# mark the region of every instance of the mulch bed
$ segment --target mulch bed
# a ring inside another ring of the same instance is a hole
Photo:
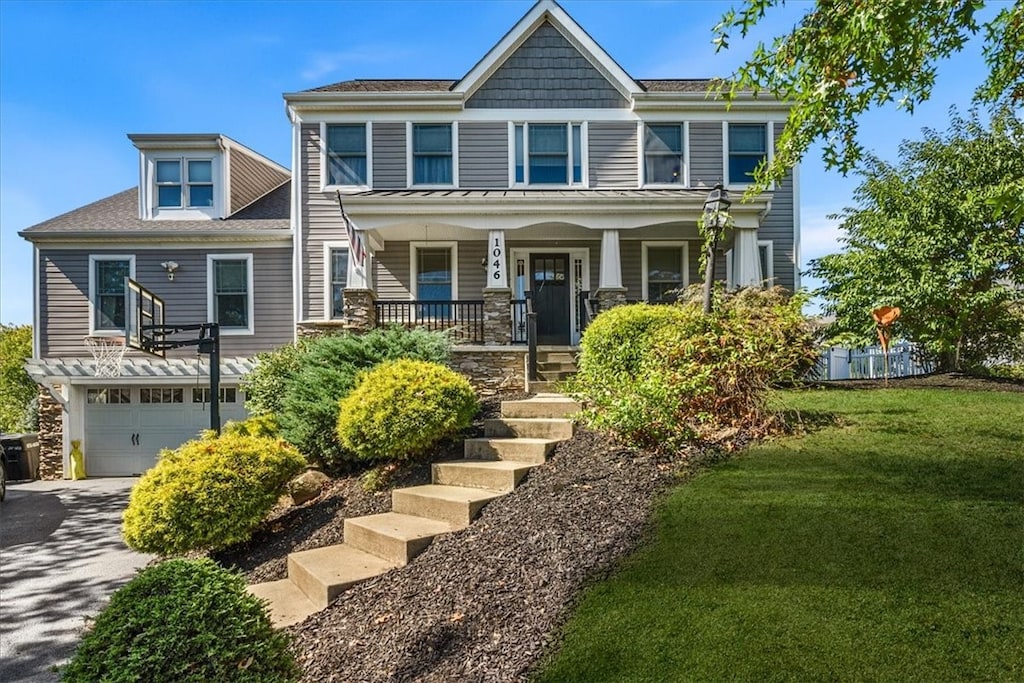
[[[877,389],[889,387],[894,389],[927,388],[1011,392],[1024,392],[1024,382],[996,377],[982,377],[953,372],[895,378],[890,379],[887,384],[883,379],[861,380],[839,380],[814,383],[809,386],[818,386],[830,389]]]

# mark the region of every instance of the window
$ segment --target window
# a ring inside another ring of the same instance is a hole
[[[768,144],[766,124],[728,124],[728,174],[729,184],[747,184],[751,182],[754,171],[767,155]]]
[[[368,186],[367,128],[365,124],[347,124],[343,125],[326,125],[327,175],[327,185]]]
[[[762,279],[766,288],[774,285],[773,245],[773,240],[758,240],[758,251],[759,255]]]
[[[208,317],[219,324],[222,333],[233,334],[253,333],[253,303],[252,294],[253,278],[251,254],[217,254],[208,256]]]
[[[453,185],[453,159],[452,126],[448,124],[414,124],[412,131],[413,185]]]
[[[643,255],[644,299],[651,303],[675,302],[676,297],[670,293],[680,289],[688,284],[688,254],[687,243],[643,243]]]
[[[457,248],[454,243],[413,243],[412,248],[412,280],[415,286],[414,297],[417,301],[453,301],[458,297],[457,274]],[[454,309],[449,305],[423,305],[419,309],[419,316],[435,318],[448,318]]]
[[[183,204],[183,187],[187,188],[186,207],[212,207],[214,203],[213,190],[213,178],[212,159],[174,159],[172,160],[156,160],[157,208],[181,208]],[[182,182],[183,161],[185,170],[185,183]]]
[[[644,146],[645,162],[645,184],[683,184],[684,161],[683,150],[684,133],[682,124],[673,124],[665,125],[646,125]]]
[[[178,404],[183,403],[183,389],[179,388],[140,388],[140,403],[145,404]]]
[[[583,183],[582,144],[583,137],[581,124],[515,124],[513,133],[514,155],[514,183],[521,184],[577,185]]]
[[[87,389],[87,404],[130,404],[131,400],[130,389],[109,387],[105,388],[93,388]]]
[[[341,248],[329,248],[329,291],[330,301],[329,318],[335,319],[344,317],[344,291],[347,282],[348,260],[348,250]]]
[[[90,333],[105,332],[117,332],[122,333],[126,326],[125,277],[133,277],[134,256],[90,256],[90,300],[93,310],[90,327]]]
[[[237,392],[236,388],[230,387],[221,387],[218,392],[219,398],[219,403],[237,403]],[[192,403],[210,403],[211,392],[209,388],[204,388],[194,387],[192,390]]]

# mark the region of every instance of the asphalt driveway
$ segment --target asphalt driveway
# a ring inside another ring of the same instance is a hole
[[[10,483],[6,500],[0,503],[0,681],[52,682],[59,679],[53,667],[66,661],[75,648],[87,618],[97,614],[115,590],[129,580],[152,557],[129,550],[120,539],[120,518],[135,478],[108,478],[71,481]]]

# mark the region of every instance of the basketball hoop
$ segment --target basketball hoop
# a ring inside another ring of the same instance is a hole
[[[94,376],[99,377],[118,377],[121,373],[121,362],[126,350],[126,339],[121,336],[86,336],[83,341],[95,360]]]

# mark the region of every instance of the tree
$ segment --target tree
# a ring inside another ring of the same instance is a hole
[[[837,315],[834,331],[848,334],[855,342],[871,344],[875,334],[869,311],[882,305],[898,306],[903,310],[894,332],[920,345],[942,370],[973,368],[1007,351],[1024,329],[1021,305],[1024,300],[1024,218],[1003,200],[1024,178],[1024,123],[1007,106],[995,112],[988,127],[979,122],[976,109],[966,121],[953,110],[948,133],[925,130],[923,141],[901,143],[897,166],[869,156],[860,172],[864,179],[853,195],[859,206],[845,209],[839,216],[846,250],[811,261],[810,274],[827,283],[817,293],[825,298],[825,312]]]
[[[32,355],[32,328],[27,325],[19,326],[0,324],[0,432],[21,431],[30,427],[26,419],[28,406],[37,395],[38,391],[37,386],[24,369],[24,361]]]
[[[854,169],[864,152],[857,138],[858,116],[867,110],[895,101],[898,107],[912,113],[916,104],[929,99],[935,79],[937,62],[961,50],[968,40],[981,31],[985,42],[983,53],[990,72],[974,93],[976,103],[1024,102],[1024,0],[1005,5],[992,19],[979,23],[977,16],[985,5],[984,0],[818,0],[788,34],[775,38],[770,45],[758,43],[750,59],[729,78],[716,84],[712,90],[731,101],[742,91],[765,92],[792,105],[783,134],[776,141],[775,156],[759,169],[749,193],[761,192],[773,181],[780,182],[789,168],[797,164],[815,140],[824,140],[824,163],[845,173]],[[785,0],[744,0],[741,10],[730,9],[714,29],[716,50],[728,49],[731,32],[746,36],[771,8],[783,4]]]

